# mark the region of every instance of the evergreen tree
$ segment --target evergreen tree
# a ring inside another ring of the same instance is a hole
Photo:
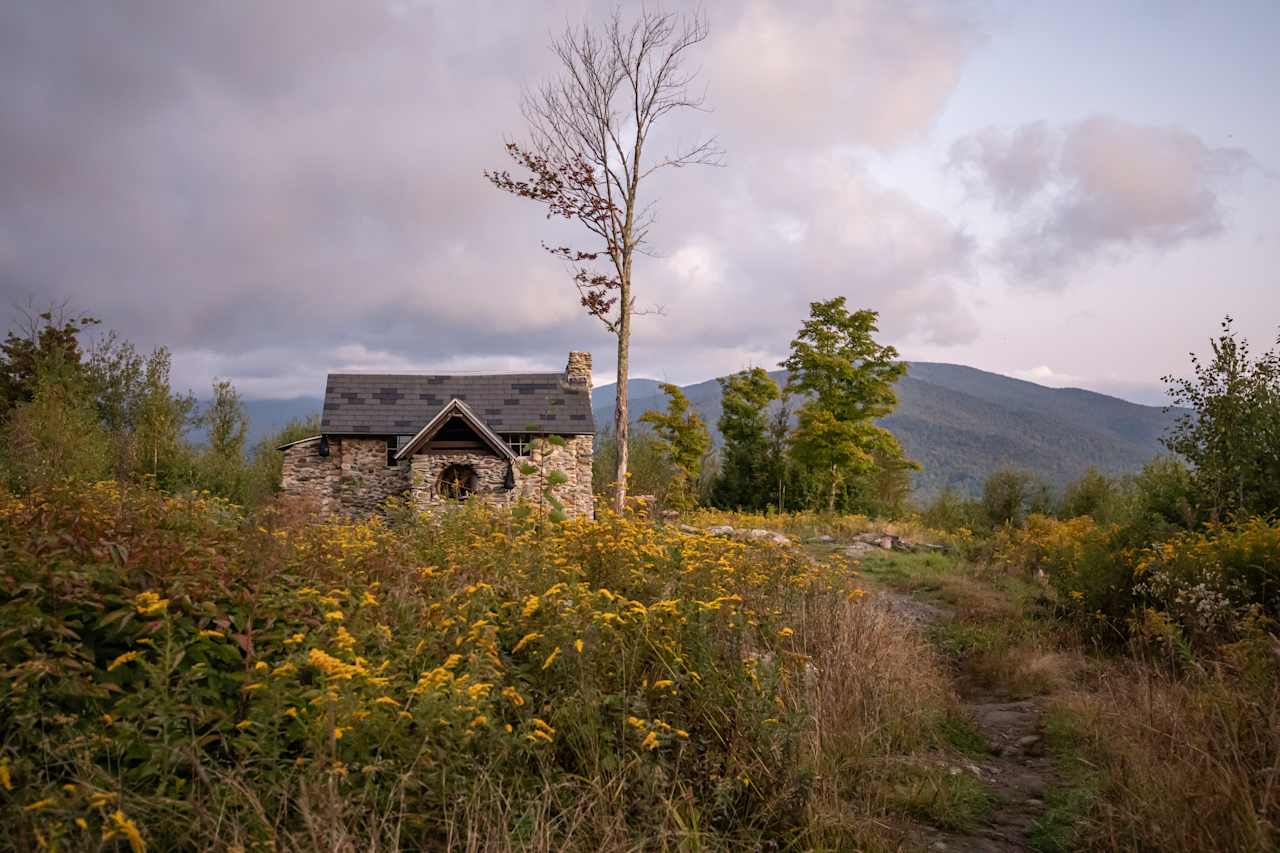
[[[698,414],[690,410],[688,399],[678,387],[668,382],[659,386],[669,399],[666,412],[646,411],[639,420],[652,427],[661,450],[670,460],[674,470],[673,482],[668,494],[667,504],[679,510],[696,507],[703,460],[710,448],[710,437],[705,424]]]
[[[719,473],[712,490],[713,501],[720,507],[759,510],[770,504],[775,483],[771,475],[768,434],[768,404],[779,398],[780,392],[777,385],[764,369],[758,367],[718,379],[722,392],[722,414],[717,424],[724,440]]]

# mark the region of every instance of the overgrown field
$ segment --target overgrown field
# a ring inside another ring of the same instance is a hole
[[[101,483],[0,497],[0,808],[9,849],[185,848],[192,849],[620,849],[677,847],[892,847],[891,817],[902,803],[902,756],[943,748],[960,722],[944,676],[927,645],[865,600],[855,574],[844,561],[816,562],[796,550],[692,535],[615,514],[551,526],[475,507],[439,518],[312,524],[276,509],[247,516],[220,500]]]

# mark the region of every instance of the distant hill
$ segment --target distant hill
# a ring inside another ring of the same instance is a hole
[[[961,365],[919,362],[910,364],[908,375],[897,384],[899,407],[881,423],[898,437],[908,455],[924,466],[914,481],[917,491],[930,494],[948,486],[967,494],[976,494],[987,475],[1004,464],[1030,468],[1058,487],[1092,467],[1109,472],[1132,472],[1163,451],[1158,439],[1178,413],[1085,390],[1051,388]],[[714,426],[720,415],[720,389],[715,379],[682,387],[694,407],[707,421],[717,445],[720,440]],[[652,380],[631,380],[633,419],[648,409],[665,406],[665,399]],[[593,406],[598,425],[605,426],[612,417],[614,385],[595,388]],[[786,378],[783,370],[770,374],[781,383]]]
[[[1004,465],[1015,465],[1034,470],[1052,484],[1060,486],[1093,466],[1108,472],[1132,472],[1163,451],[1158,439],[1177,414],[1087,390],[1052,388],[960,365],[916,361],[897,386],[900,405],[882,424],[896,435],[909,456],[924,465],[914,482],[919,493],[933,493],[948,485],[966,494],[977,494],[988,473]],[[250,422],[248,446],[273,433],[290,420],[319,413],[323,402],[314,396],[246,401]],[[715,379],[682,387],[694,407],[707,420],[717,444],[721,441],[714,427],[720,415],[720,389]],[[632,418],[666,404],[655,379],[634,379],[630,381]],[[593,409],[598,428],[606,428],[613,418],[614,387],[611,383],[593,390]],[[777,370],[772,376],[781,383],[786,374]]]

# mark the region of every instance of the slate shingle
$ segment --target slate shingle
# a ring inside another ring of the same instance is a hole
[[[488,426],[497,433],[541,432],[573,435],[595,433],[588,391],[568,386],[562,374],[528,374],[475,376],[440,375],[330,374],[327,381],[322,427],[330,435],[353,434],[396,435],[413,434],[453,398],[461,399],[481,415]]]

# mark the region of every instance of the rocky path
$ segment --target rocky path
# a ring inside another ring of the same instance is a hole
[[[1043,736],[1045,698],[1015,699],[1006,692],[984,687],[965,676],[962,662],[957,688],[963,706],[988,744],[989,754],[980,760],[961,761],[951,771],[969,773],[985,784],[995,800],[985,823],[970,832],[958,832],[929,827],[918,827],[911,834],[912,841],[925,850],[958,853],[1008,853],[1033,850],[1028,841],[1035,823],[1045,814],[1045,791],[1056,779],[1053,763],[1045,754]],[[892,612],[922,627],[956,617],[954,612],[943,606],[924,602],[896,592],[880,591],[883,603]]]

